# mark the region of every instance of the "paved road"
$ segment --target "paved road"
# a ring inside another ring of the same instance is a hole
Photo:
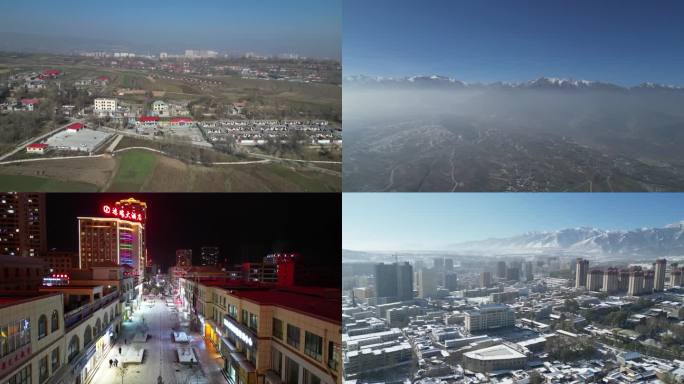
[[[213,349],[206,346],[203,338],[196,334],[190,334],[191,344],[201,364],[194,369],[177,362],[176,345],[172,339],[173,328],[178,325],[177,314],[167,307],[166,303],[159,299],[149,299],[141,304],[140,308],[133,316],[133,321],[124,323],[122,334],[91,380],[90,384],[121,384],[121,378],[117,373],[117,369],[109,367],[108,359],[120,358],[118,347],[122,346],[124,354],[126,348],[145,348],[143,363],[138,365],[134,364],[128,365],[129,369],[123,380],[124,384],[138,383],[155,384],[161,372],[164,384],[178,384],[192,382],[193,384],[226,383],[220,371],[220,359]],[[131,343],[134,333],[147,330],[149,336],[146,343]],[[124,345],[124,338],[128,341]]]

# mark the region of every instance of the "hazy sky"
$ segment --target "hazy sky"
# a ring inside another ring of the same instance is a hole
[[[684,1],[664,0],[653,2],[638,0],[398,0],[345,0],[343,12],[343,54],[345,75],[365,74],[387,76],[399,76],[423,74],[442,74],[473,82],[522,81],[544,76],[608,81],[625,85],[634,85],[646,81],[679,85],[684,85],[684,50],[682,46],[684,39]]]
[[[264,53],[287,53],[294,52],[310,56],[339,58],[340,53],[342,0],[295,0],[291,1],[269,0],[240,1],[234,0],[163,1],[99,0],[54,1],[36,0],[31,2],[19,1],[8,1],[3,3],[0,15],[0,31],[84,37],[150,45],[179,50],[198,48]]]
[[[684,194],[652,193],[603,193],[595,194],[573,193],[475,193],[344,193],[343,198],[343,248],[355,250],[443,250],[445,245],[466,241],[518,235],[531,231],[554,230],[577,227],[593,227],[603,229],[631,229],[645,227],[658,227],[684,220]]]

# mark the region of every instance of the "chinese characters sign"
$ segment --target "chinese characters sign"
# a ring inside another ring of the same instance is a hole
[[[109,216],[113,216],[125,220],[135,221],[142,222],[144,218],[141,213],[137,213],[134,211],[128,210],[123,208],[113,207],[109,205],[105,204],[102,208],[103,213]]]

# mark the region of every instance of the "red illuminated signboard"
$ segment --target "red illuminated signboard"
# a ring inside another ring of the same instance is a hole
[[[141,213],[137,213],[134,211],[128,211],[130,210],[110,206],[105,204],[102,208],[103,213],[109,216],[117,217],[121,219],[126,220],[142,222],[144,218]]]

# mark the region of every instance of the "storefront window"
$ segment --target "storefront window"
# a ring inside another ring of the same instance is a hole
[[[300,341],[300,330],[299,328],[289,324],[287,326],[287,343],[295,348],[299,349]]]
[[[311,357],[320,362],[322,361],[322,347],[323,339],[319,336],[314,334],[307,331],[305,334],[305,354]]]
[[[231,364],[229,364],[228,367],[228,380],[233,384],[235,384],[237,381],[237,369]]]

